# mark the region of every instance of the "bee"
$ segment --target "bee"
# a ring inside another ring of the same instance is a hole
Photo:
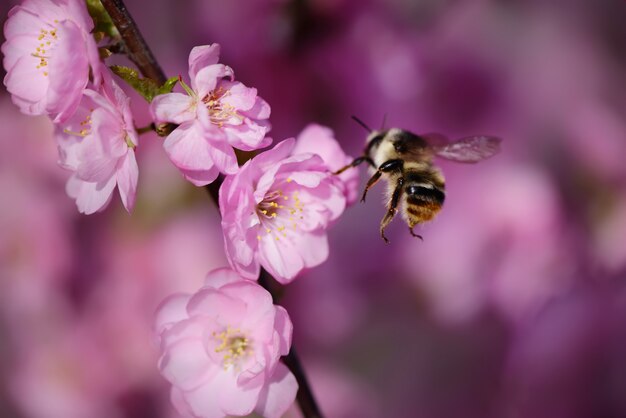
[[[432,220],[441,209],[445,199],[445,180],[441,170],[433,162],[434,157],[465,163],[475,163],[499,153],[501,139],[493,136],[473,136],[451,141],[443,135],[434,133],[418,135],[406,130],[395,128],[376,131],[371,129],[358,118],[352,118],[369,132],[363,155],[355,159],[349,164],[333,174],[339,174],[348,169],[366,162],[371,166],[370,171],[372,175],[366,185],[362,195],[361,202],[365,201],[368,190],[382,178],[387,179],[387,211],[380,224],[380,233],[383,241],[390,243],[385,234],[385,229],[393,219],[400,207],[402,216],[408,226],[412,236],[422,239],[421,235],[416,234],[413,230],[416,225]]]

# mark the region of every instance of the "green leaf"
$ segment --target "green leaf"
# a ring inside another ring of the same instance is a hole
[[[168,79],[163,85],[159,87],[158,92],[158,94],[164,94],[171,93],[177,82],[179,81],[180,77],[176,76]]]
[[[114,73],[125,81],[145,99],[146,101],[151,102],[155,96],[162,94],[170,93],[173,89],[179,80],[179,77],[171,77],[160,87],[154,80],[140,77],[139,73],[134,69],[123,66],[111,66],[110,68]]]
[[[125,81],[145,99],[150,103],[154,97],[159,94],[159,86],[153,79],[141,78],[138,72],[131,68],[123,66],[111,66],[110,69],[117,75]]]
[[[103,33],[111,39],[116,39],[120,36],[118,31],[108,14],[99,0],[85,0],[89,14],[94,22],[94,34]]]

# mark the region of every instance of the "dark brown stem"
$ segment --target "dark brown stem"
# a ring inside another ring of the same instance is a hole
[[[137,26],[125,6],[122,0],[100,0],[118,30],[125,45],[125,51],[129,58],[138,68],[142,75],[155,81],[160,85],[164,84],[167,79],[163,71],[156,60],[142,36]]]
[[[299,387],[297,394],[297,401],[305,418],[322,418],[323,416],[315,399],[303,367],[296,352],[294,344],[287,356],[283,357],[283,361],[294,375],[298,383]],[[283,286],[274,279],[271,274],[262,268],[258,283],[264,288],[269,291],[272,296],[274,303],[278,303],[283,293]]]
[[[284,363],[294,375],[298,383],[299,387],[297,394],[297,401],[305,418],[323,418],[323,416],[312,393],[308,380],[303,367],[296,352],[295,346],[292,344],[289,354],[282,359]]]

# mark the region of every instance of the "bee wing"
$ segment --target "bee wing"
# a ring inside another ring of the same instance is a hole
[[[455,141],[450,142],[444,135],[438,134],[427,134],[423,136],[429,144],[436,156],[446,159],[458,162],[471,163],[475,163],[491,157],[500,151],[501,138],[490,136],[475,136],[463,138]]]

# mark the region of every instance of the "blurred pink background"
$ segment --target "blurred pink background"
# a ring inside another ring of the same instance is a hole
[[[386,113],[388,124],[418,132],[439,131],[453,137],[487,133],[505,138],[501,155],[475,166],[443,162],[448,192],[444,210],[435,221],[419,230],[425,242],[411,238],[398,218],[387,231],[392,245],[385,245],[377,232],[383,213],[381,185],[372,190],[367,203],[352,206],[330,232],[331,256],[323,266],[310,271],[287,288],[284,302],[295,324],[294,339],[327,417],[504,418],[617,418],[626,416],[626,119],[626,3],[622,1],[422,0],[315,0],[151,1],[127,0],[127,5],[168,75],[186,74],[186,58],[192,46],[220,42],[223,62],[233,67],[239,80],[255,88],[271,104],[274,141],[297,135],[310,121],[328,125],[349,154],[361,153],[365,132],[349,118],[353,114],[377,128]],[[157,304],[171,292],[196,290],[208,269],[226,265],[217,211],[204,191],[185,182],[166,157],[155,134],[142,136],[138,152],[140,175],[137,208],[129,217],[116,197],[105,212],[88,217],[79,215],[63,188],[68,174],[59,168],[48,119],[22,116],[2,89],[0,105],[0,416],[22,418],[163,418],[176,416],[169,404],[167,383],[157,374],[152,322]],[[132,94],[138,127],[150,123],[146,104]],[[15,1],[0,3],[2,20]],[[295,407],[288,417],[300,416]]]

